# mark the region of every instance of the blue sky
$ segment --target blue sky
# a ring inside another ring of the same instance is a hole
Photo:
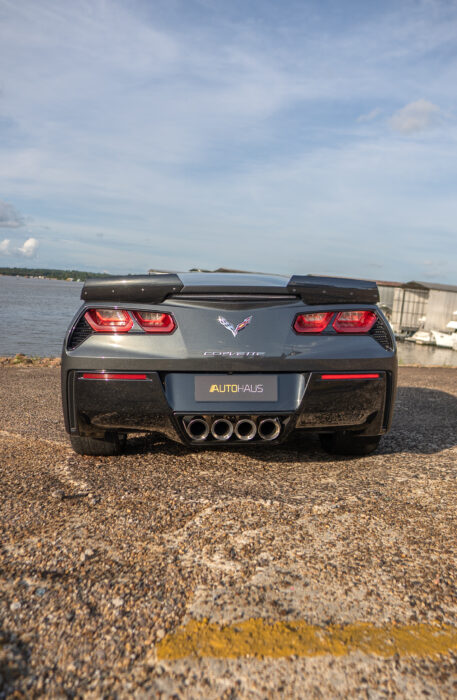
[[[221,266],[286,273],[327,273],[397,280],[424,279],[457,284],[457,2],[434,0],[392,2],[323,0],[230,0],[0,0],[0,264],[104,270],[114,273]]]

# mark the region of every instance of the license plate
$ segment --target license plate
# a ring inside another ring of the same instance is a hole
[[[274,375],[199,375],[195,377],[195,400],[202,402],[238,402],[242,401],[251,402],[273,402],[278,400],[278,377]]]

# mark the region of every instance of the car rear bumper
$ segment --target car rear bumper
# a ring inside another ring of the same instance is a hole
[[[158,431],[175,440],[189,444],[221,444],[210,432],[204,441],[191,439],[185,427],[194,416],[203,417],[210,427],[215,419],[224,417],[234,425],[242,418],[249,418],[257,426],[264,417],[277,419],[281,427],[279,436],[271,442],[282,442],[295,428],[320,432],[347,429],[356,431],[363,435],[380,435],[389,428],[395,381],[394,374],[386,370],[372,371],[363,370],[334,373],[324,371],[276,373],[278,378],[278,396],[275,402],[243,401],[195,401],[194,380],[196,373],[143,371],[137,372],[106,372],[98,370],[71,370],[64,377],[64,409],[67,430],[75,434],[97,436],[108,430],[129,431]],[[240,444],[234,433],[224,444]],[[257,434],[252,443],[263,442]],[[227,378],[227,374],[220,373],[221,378]]]

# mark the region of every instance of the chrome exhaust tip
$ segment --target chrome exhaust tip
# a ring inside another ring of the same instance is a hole
[[[256,435],[257,429],[256,425],[254,421],[250,419],[240,419],[236,424],[234,430],[236,437],[240,440],[245,441],[249,441],[253,439]]]
[[[281,424],[278,418],[266,418],[260,421],[258,429],[258,433],[261,438],[266,441],[270,441],[275,439],[279,436],[281,429]]]
[[[210,430],[208,422],[202,418],[192,418],[189,422],[185,423],[185,428],[186,432],[191,439],[195,441],[204,441],[208,437]]]
[[[220,418],[213,421],[211,428],[211,433],[214,438],[219,441],[224,441],[228,440],[232,436],[234,429],[232,422],[224,418]]]

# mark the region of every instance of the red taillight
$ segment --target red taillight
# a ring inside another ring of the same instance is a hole
[[[126,374],[112,373],[101,372],[97,373],[83,373],[83,379],[98,380],[147,380],[147,374]]]
[[[111,309],[97,308],[95,309],[89,309],[85,314],[85,318],[93,330],[97,332],[122,333],[126,333],[133,327],[133,321],[128,312],[120,309]]]
[[[133,316],[143,330],[149,333],[170,333],[175,329],[176,325],[173,317],[169,314],[157,312],[139,311],[133,311],[129,312],[122,309],[114,309],[97,308],[89,309],[85,314],[85,318],[93,330],[97,332],[116,333],[128,333],[133,327]]]
[[[138,311],[134,311],[133,314],[136,320],[145,331],[149,333],[171,333],[176,327],[173,317],[169,314],[156,312]]]
[[[353,311],[342,311],[338,313],[332,325],[335,330],[339,333],[365,333],[371,330],[377,319],[376,315],[373,311],[363,310],[357,310]]]
[[[294,324],[294,330],[298,333],[320,333],[327,327],[334,312],[321,312],[301,314],[296,317]]]
[[[321,375],[321,380],[345,380],[350,379],[348,380],[361,379],[380,379],[380,373],[370,373],[356,374],[352,374],[325,374]]]
[[[337,313],[331,327],[338,333],[351,333],[360,334],[369,332],[376,322],[377,316],[375,312],[367,310],[353,310],[349,311],[341,311]],[[301,314],[296,317],[293,327],[297,333],[319,333],[325,330],[329,325],[331,319],[335,312],[333,311],[317,312]]]

